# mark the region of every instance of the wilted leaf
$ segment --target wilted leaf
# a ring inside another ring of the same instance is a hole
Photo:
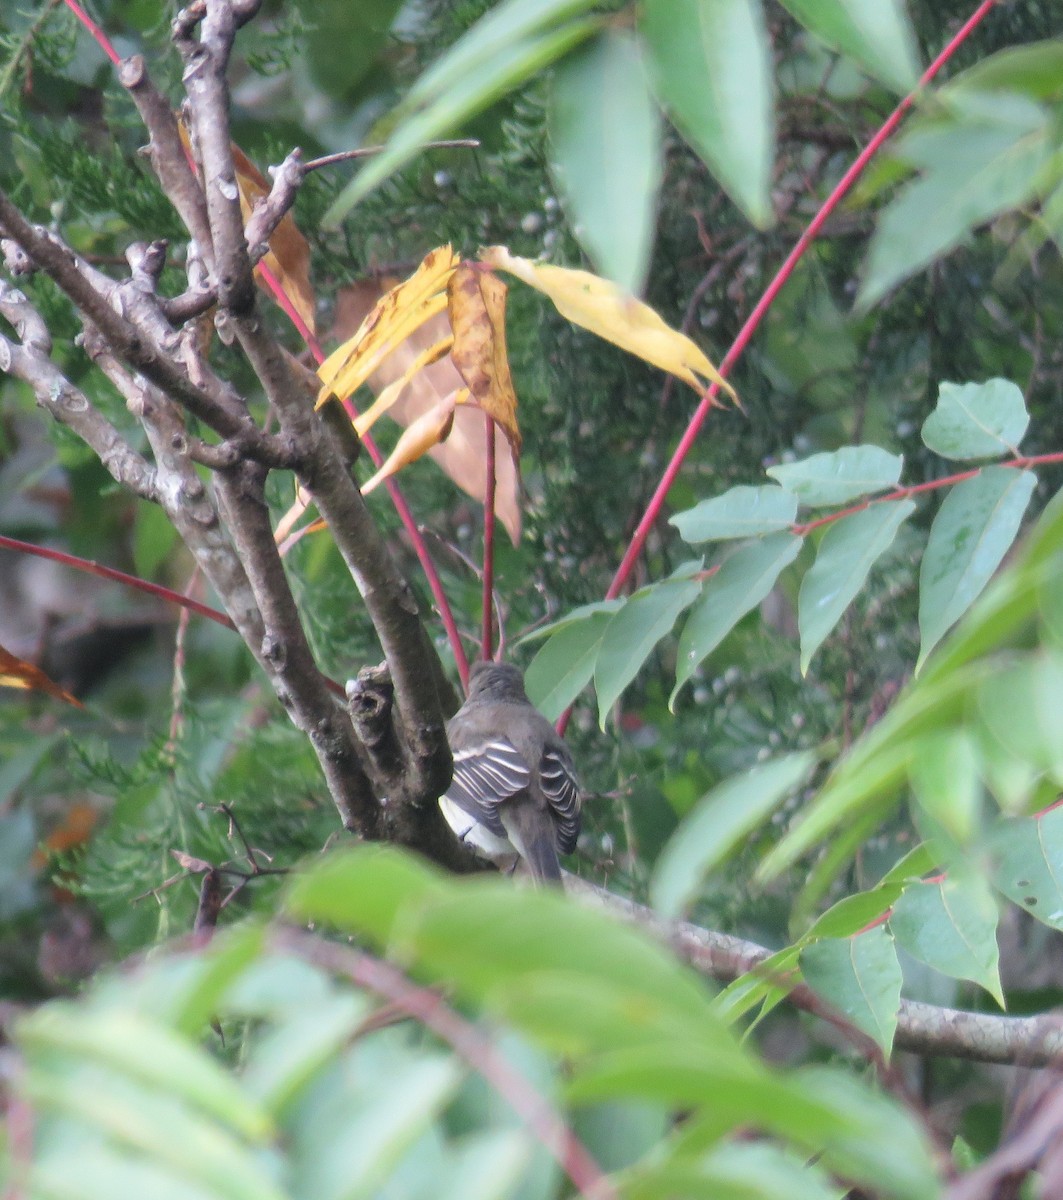
[[[41,669],[19,658],[0,646],[0,687],[5,687],[24,690],[40,691],[80,708],[84,707],[77,699],[57,684]]]
[[[429,456],[464,491],[482,504],[486,493],[486,468],[484,418],[478,410],[464,405],[455,410],[452,431],[446,442],[429,449]],[[463,387],[465,382],[448,356],[419,370],[392,403],[388,416],[405,427],[441,400]],[[427,347],[451,335],[446,316],[437,314],[396,348],[366,382],[378,394],[398,380]],[[496,518],[503,524],[514,544],[520,542],[521,522],[518,475],[503,432],[496,425],[496,485],[495,504]],[[338,293],[333,335],[342,339],[359,326],[390,281],[355,283]]]
[[[663,370],[673,374],[701,394],[709,381],[715,383],[737,400],[737,393],[696,345],[689,338],[668,326],[653,309],[628,295],[615,284],[585,271],[538,263],[513,255],[503,246],[493,246],[481,251],[481,259],[497,269],[509,272],[546,295],[565,318]]]
[[[316,301],[310,281],[310,252],[308,243],[296,225],[291,212],[285,215],[269,238],[269,250],[260,263],[273,274],[296,311],[312,333],[316,332],[315,317]],[[258,201],[268,195],[271,189],[268,181],[240,149],[233,143],[232,150],[243,220],[246,225]],[[256,276],[261,274],[256,267]]]
[[[459,261],[448,243],[430,252],[411,276],[391,289],[379,299],[354,335],[330,355],[317,370],[322,384],[317,407],[333,397],[345,399],[362,385],[392,351],[430,318],[444,309],[447,303],[445,288]]]
[[[400,437],[394,449],[381,466],[361,488],[363,496],[368,494],[387,478],[424,455],[431,447],[446,440],[452,429],[455,406],[465,399],[460,392],[442,400],[410,424]]]
[[[474,400],[505,432],[515,460],[519,460],[522,439],[517,421],[517,400],[514,390],[507,356],[505,326],[507,285],[495,275],[468,264],[460,264],[448,282],[449,315],[454,337],[451,358],[464,379]]]
[[[437,361],[450,351],[454,338],[449,336],[434,343],[423,350],[411,361],[400,377],[389,384],[381,391],[371,407],[354,419],[353,426],[359,437],[364,437],[371,429],[379,417],[385,414],[394,404],[414,376],[425,367]]]

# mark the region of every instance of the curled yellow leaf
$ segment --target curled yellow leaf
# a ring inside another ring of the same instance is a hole
[[[667,325],[653,309],[627,294],[615,284],[585,271],[538,263],[512,254],[503,246],[492,246],[481,251],[481,259],[490,266],[511,273],[546,295],[564,317],[680,379],[701,393],[709,382],[717,384],[737,402],[737,393],[690,338]]]
[[[449,315],[455,341],[450,355],[479,407],[496,421],[507,437],[515,463],[519,458],[522,440],[517,420],[517,400],[513,386],[506,347],[505,324],[507,285],[495,275],[464,262],[457,267],[448,284]]]
[[[380,366],[383,360],[412,333],[447,306],[446,285],[460,260],[449,244],[432,250],[412,275],[385,293],[366,316],[357,332],[326,359],[317,370],[322,383],[317,403],[318,408],[332,397],[345,400]]]
[[[467,399],[467,389],[463,389],[442,399],[410,424],[401,435],[394,449],[377,471],[361,488],[363,495],[367,494],[403,467],[419,459],[433,447],[446,440],[453,424],[455,407]]]
[[[410,382],[413,376],[426,366],[436,362],[452,349],[454,341],[453,336],[447,336],[435,342],[417,354],[405,369],[400,377],[381,390],[371,406],[354,420],[354,427],[359,436],[364,438],[380,416],[389,410]]]

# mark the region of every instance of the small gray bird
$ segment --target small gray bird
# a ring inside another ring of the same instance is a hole
[[[463,840],[493,859],[519,853],[537,880],[559,882],[561,877],[558,855],[574,851],[580,828],[581,793],[568,747],[550,723],[527,699],[520,669],[508,664],[477,662],[471,670],[468,698],[446,727],[454,761],[453,782],[438,803],[452,829]]]

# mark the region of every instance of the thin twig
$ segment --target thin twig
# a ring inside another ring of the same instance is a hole
[[[386,145],[375,145],[330,154],[308,161],[304,168],[307,172],[349,161],[357,160],[378,154],[386,149]],[[425,143],[418,148],[421,150],[465,148],[477,149],[481,145],[478,139],[467,138],[434,141]]]

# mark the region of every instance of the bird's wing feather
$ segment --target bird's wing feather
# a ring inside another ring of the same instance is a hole
[[[544,751],[540,765],[540,781],[542,790],[557,819],[557,845],[560,853],[571,853],[575,848],[581,826],[581,792],[571,763],[568,756],[549,746]]]
[[[480,822],[497,836],[506,837],[506,831],[498,816],[498,807],[503,801],[527,788],[531,777],[530,768],[515,747],[505,738],[496,738],[478,746],[455,753],[453,779],[445,797]]]

